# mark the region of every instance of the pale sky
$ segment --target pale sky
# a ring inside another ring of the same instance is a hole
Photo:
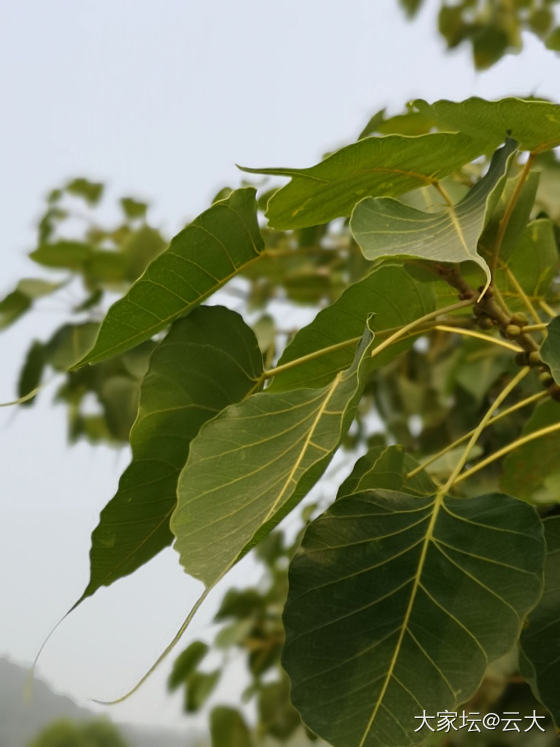
[[[234,3],[187,0],[19,0],[0,0],[0,89],[3,95],[0,128],[0,199],[5,263],[0,285],[2,296],[21,277],[38,274],[24,253],[33,247],[34,226],[45,192],[73,175],[108,181],[111,195],[134,194],[152,200],[151,220],[170,233],[206,207],[211,196],[224,184],[236,185],[242,177],[233,164],[301,166],[313,164],[324,151],[353,140],[372,113],[384,105],[396,112],[413,97],[461,99],[474,94],[491,98],[529,94],[558,98],[559,60],[529,36],[522,56],[510,56],[486,73],[474,73],[466,49],[447,56],[435,30],[436,0],[429,0],[419,19],[409,25],[393,0],[238,0]],[[129,456],[103,447],[66,446],[65,408],[51,406],[54,387],[43,390],[39,405],[23,411],[0,410],[1,481],[0,486],[0,654],[29,663],[49,628],[81,594],[88,580],[89,538],[104,504],[111,498]],[[39,673],[57,688],[85,704],[90,697],[118,697],[150,665],[174,633],[201,585],[184,575],[171,548],[135,574],[99,592],[63,623],[48,645],[39,663]],[[46,301],[38,312],[0,336],[0,401],[11,399],[22,354],[33,336],[45,337],[64,318]],[[180,722],[180,698],[169,699],[163,687],[173,657],[134,698],[109,711],[114,719],[166,725]],[[208,632],[208,621],[228,584],[257,582],[258,570],[246,560],[215,593],[186,636],[185,643]],[[235,702],[243,685],[234,680],[218,692],[215,700]]]

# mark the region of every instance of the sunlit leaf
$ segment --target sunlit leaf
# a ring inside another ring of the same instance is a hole
[[[470,499],[448,497],[421,497],[397,491],[365,491],[343,497],[307,528],[301,549],[290,567],[290,591],[284,615],[286,634],[283,662],[292,682],[292,699],[306,724],[333,745],[380,746],[412,744],[426,735],[415,731],[424,708],[429,713],[454,710],[477,690],[488,663],[506,653],[518,639],[524,618],[541,594],[544,551],[543,529],[535,509],[522,502],[498,493]]]

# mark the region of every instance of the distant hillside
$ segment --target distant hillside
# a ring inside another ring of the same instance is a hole
[[[47,724],[56,719],[67,718],[79,721],[93,719],[97,714],[79,706],[68,697],[56,693],[43,681],[36,679],[34,683],[32,704],[28,707],[23,699],[23,692],[27,674],[27,669],[0,657],[0,747],[26,747],[27,743]],[[130,747],[195,747],[205,735],[187,735],[187,728],[184,734],[171,730],[153,729],[117,724]]]

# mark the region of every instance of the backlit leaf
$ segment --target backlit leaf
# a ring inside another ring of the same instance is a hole
[[[496,494],[467,499],[446,496],[422,497],[397,491],[364,491],[341,498],[307,528],[301,549],[290,567],[290,591],[284,615],[286,634],[283,662],[292,682],[292,700],[307,725],[330,743],[347,747],[408,745],[424,738],[415,715],[454,710],[477,690],[489,662],[508,652],[518,638],[525,617],[541,594],[544,545],[541,523],[534,508],[508,496]]]
[[[178,481],[178,504],[171,520],[171,528],[177,538],[175,548],[186,571],[203,581],[208,588],[216,583],[232,565],[263,537],[304,497],[326,468],[352,420],[363,383],[364,364],[370,353],[372,336],[368,329],[360,342],[352,366],[341,372],[324,388],[258,393],[240,404],[229,407],[204,427],[192,442],[189,457]]]

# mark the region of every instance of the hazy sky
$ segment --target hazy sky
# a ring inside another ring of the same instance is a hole
[[[394,0],[238,0],[234,3],[191,0],[19,0],[0,0],[0,89],[3,95],[0,128],[0,173],[4,262],[0,293],[8,290],[19,277],[37,274],[24,252],[33,247],[33,226],[46,190],[75,175],[108,181],[111,195],[135,194],[152,200],[151,219],[169,233],[206,207],[217,188],[241,179],[233,164],[303,166],[312,164],[326,150],[353,140],[371,114],[384,105],[397,112],[410,97],[461,99],[473,94],[494,98],[512,94],[557,97],[559,60],[530,36],[522,56],[507,58],[487,73],[474,73],[466,50],[447,56],[434,29],[435,0],[429,0],[418,21],[407,25]],[[52,407],[53,386],[43,392],[38,405],[24,412],[0,411],[1,480],[0,485],[0,651],[23,663],[31,660],[46,632],[82,592],[88,577],[89,537],[103,505],[110,499],[129,456],[106,448],[66,447],[65,409]],[[181,572],[174,551],[169,549],[133,576],[97,593],[62,625],[44,652],[38,669],[54,686],[80,700],[117,697],[148,667],[173,634],[200,586]],[[32,336],[45,336],[62,318],[53,303],[45,302],[39,312],[0,337],[0,400],[12,399],[16,372]],[[129,702],[110,710],[114,719],[168,724],[179,719],[180,701],[166,697],[163,685],[169,667],[165,667]],[[221,592],[217,591],[185,640],[203,633]],[[255,582],[259,572],[247,561],[227,582]],[[236,682],[218,692],[218,700],[236,700]]]

